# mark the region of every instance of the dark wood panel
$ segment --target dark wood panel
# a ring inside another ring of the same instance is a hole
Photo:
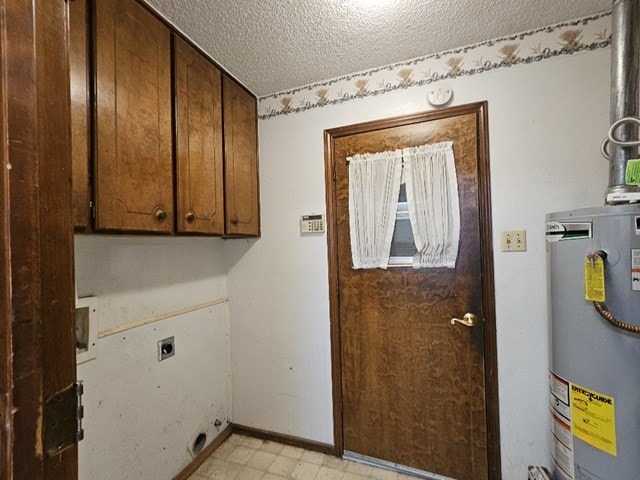
[[[333,388],[339,395],[334,401],[336,445],[348,450],[459,478],[500,478],[497,405],[486,405],[488,399],[497,400],[497,381],[482,369],[484,347],[490,347],[486,357],[488,370],[495,368],[495,327],[493,323],[493,280],[483,269],[491,268],[491,241],[485,218],[479,222],[479,213],[486,214],[488,208],[488,152],[486,142],[486,109],[483,103],[439,111],[335,129],[324,134],[327,157],[327,188],[332,328]],[[460,187],[461,224],[470,230],[462,231],[459,260],[455,270],[436,269],[431,276],[402,269],[373,272],[351,270],[348,224],[345,156],[447,140],[453,139]],[[452,329],[447,321],[453,316],[460,316],[470,309],[487,319],[486,329]],[[478,172],[487,177],[479,183]],[[333,174],[338,178],[334,189]],[[447,121],[449,115],[459,118]],[[413,333],[403,337],[402,331]]]
[[[75,380],[75,337],[73,315],[73,232],[71,220],[71,185],[69,79],[67,51],[67,5],[63,2],[25,2],[17,0],[2,0],[0,20],[2,38],[3,132],[9,142],[3,144],[3,157],[12,168],[3,170],[3,191],[10,209],[3,211],[3,248],[6,253],[4,268],[9,268],[11,287],[11,299],[2,309],[11,308],[11,336],[13,355],[13,396],[10,400],[13,414],[13,442],[8,443],[13,464],[13,479],[36,480],[72,480],[77,478],[75,447],[54,458],[45,458],[42,445],[42,418],[45,399]]]
[[[96,29],[95,77],[96,85],[96,156],[95,161],[96,229],[145,231],[170,233],[173,229],[173,173],[171,115],[170,34],[168,28],[135,0],[115,0],[109,2],[95,1]]]
[[[222,136],[221,72],[192,47],[179,37],[174,37],[175,92],[176,112],[176,150],[177,194],[177,231],[182,233],[224,234],[224,205]]]
[[[257,142],[257,108],[256,99],[241,87],[232,79],[223,74],[223,116],[225,167],[225,232],[229,235],[239,235],[258,236],[260,232],[260,219]]]
[[[89,183],[89,141],[90,135],[89,116],[89,75],[88,52],[88,29],[87,0],[75,0],[69,3],[69,61],[71,96],[72,166],[73,204],[73,220],[76,228],[83,229],[89,227],[89,204],[90,200]]]
[[[41,440],[38,434],[38,425],[41,418],[37,410],[42,404],[42,386],[43,376],[40,346],[42,325],[38,306],[40,286],[40,271],[38,241],[39,230],[38,215],[37,185],[38,181],[37,117],[36,64],[34,53],[35,42],[34,5],[29,2],[22,2],[15,0],[4,0],[3,42],[5,55],[3,72],[5,76],[7,100],[7,129],[8,139],[7,156],[12,167],[9,174],[9,210],[11,284],[21,288],[12,288],[13,351],[21,353],[14,356],[13,373],[14,441],[13,445],[14,479],[27,480],[43,478],[42,449]]]
[[[10,281],[10,268],[9,191],[9,170],[0,167],[0,424],[5,427],[0,429],[0,479],[12,479],[13,474],[12,469],[13,457],[11,445],[13,429],[13,418],[12,411],[13,397],[12,393],[13,373],[12,346],[12,307]],[[4,75],[0,75],[0,138],[8,139],[6,111],[6,100]],[[6,165],[9,161],[6,141],[0,144],[0,165]],[[0,4],[0,34],[3,38],[6,30],[3,20],[6,16],[4,0]],[[5,43],[0,41],[0,62],[6,58]]]
[[[43,398],[45,402],[74,383],[76,378],[75,298],[74,279],[72,204],[72,170],[70,124],[70,90],[68,44],[68,7],[66,2],[38,1],[36,5],[36,41],[38,112],[38,157],[47,161],[41,161],[39,167],[39,189],[38,193],[39,223],[40,298],[38,303],[41,325],[43,376]],[[77,446],[72,446],[52,457],[45,455],[44,464],[44,480],[77,480],[78,472]]]

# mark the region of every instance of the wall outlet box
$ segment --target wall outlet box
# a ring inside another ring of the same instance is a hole
[[[527,250],[526,241],[526,230],[504,230],[501,233],[500,241],[501,239],[501,252],[522,252]]]
[[[157,342],[158,354],[158,361],[162,361],[175,355],[175,343],[173,335],[172,337],[166,338]]]
[[[75,320],[76,318],[76,363],[80,364],[93,359],[97,358],[98,328],[96,298],[95,296],[89,296],[76,299]]]

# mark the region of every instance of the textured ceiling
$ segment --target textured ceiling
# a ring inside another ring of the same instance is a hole
[[[612,4],[611,0],[145,0],[180,29],[229,72],[256,94],[260,96],[359,71],[422,56],[609,10]]]

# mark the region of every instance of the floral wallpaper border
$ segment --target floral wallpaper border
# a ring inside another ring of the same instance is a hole
[[[509,68],[516,65],[536,62],[559,56],[604,48],[610,46],[611,11],[600,14],[513,35],[365,71],[261,97],[258,102],[259,118],[263,120],[279,116],[302,112],[312,109],[378,95],[412,87],[426,85],[448,79],[479,74],[501,68]]]

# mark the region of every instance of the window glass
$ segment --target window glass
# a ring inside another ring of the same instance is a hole
[[[406,192],[406,185],[403,183],[400,188],[394,232],[391,244],[389,266],[412,266],[413,262],[413,257],[417,252],[415,245],[408,212]]]

